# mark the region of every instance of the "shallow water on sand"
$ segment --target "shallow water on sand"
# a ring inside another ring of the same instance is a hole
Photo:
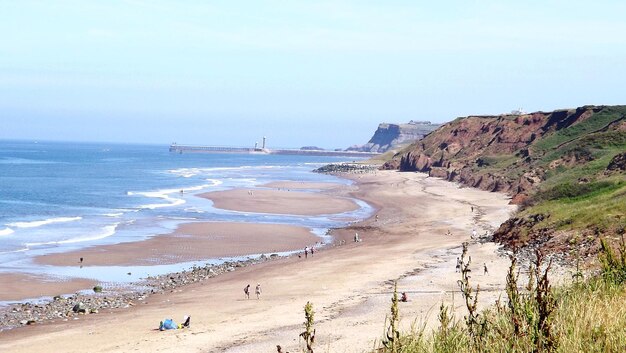
[[[361,209],[340,215],[302,216],[247,213],[214,209],[210,201],[195,196],[200,193],[235,188],[253,188],[269,182],[287,180],[303,182],[332,182],[346,184],[350,182],[335,177],[310,172],[323,164],[343,161],[346,157],[293,156],[236,154],[182,154],[170,153],[167,146],[15,141],[0,141],[0,272],[53,273],[65,276],[80,276],[109,281],[128,281],[129,277],[113,276],[103,267],[77,273],[75,269],[57,268],[32,264],[32,258],[39,255],[69,251],[92,246],[141,240],[157,234],[168,233],[184,222],[203,221],[223,221],[288,224],[309,227],[322,236],[325,229],[344,225],[349,222],[367,217],[372,210],[366,203],[356,200]],[[182,268],[189,264],[180,264],[137,269],[136,273],[159,274]]]

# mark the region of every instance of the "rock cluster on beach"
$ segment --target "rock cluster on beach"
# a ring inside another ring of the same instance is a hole
[[[9,305],[0,309],[0,331],[22,326],[46,322],[77,320],[83,315],[97,314],[106,310],[127,308],[139,304],[146,304],[150,295],[170,292],[179,287],[190,284],[200,282],[223,273],[233,271],[238,268],[278,258],[277,253],[269,256],[262,255],[258,258],[224,263],[217,265],[194,266],[190,270],[146,278],[143,282],[135,283],[134,289],[112,289],[93,294],[77,293],[67,296],[55,296],[49,301],[34,303],[29,302]]]
[[[376,166],[363,164],[353,163],[339,163],[337,164],[330,164],[326,165],[314,170],[313,172],[320,173],[325,173],[329,174],[338,173],[367,173],[376,171],[379,168]]]

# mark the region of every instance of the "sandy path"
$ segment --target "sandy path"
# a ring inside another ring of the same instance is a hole
[[[398,290],[408,292],[410,301],[400,305],[403,327],[408,328],[416,317],[428,315],[431,321],[436,317],[436,308],[442,300],[458,308],[457,315],[461,316],[460,297],[456,287],[455,260],[460,252],[460,242],[467,241],[474,227],[480,234],[505,220],[512,208],[504,196],[472,189],[463,189],[453,184],[414,173],[380,172],[359,177],[359,189],[355,195],[379,206],[378,220],[372,219],[335,232],[338,239],[351,239],[355,231],[364,239],[362,243],[349,242],[305,259],[294,258],[265,263],[222,275],[197,285],[188,286],[174,293],[151,296],[148,303],[110,315],[106,314],[90,315],[80,320],[62,325],[53,324],[29,327],[0,334],[0,351],[19,352],[39,352],[44,345],[48,351],[73,352],[183,351],[188,352],[274,352],[277,343],[290,351],[299,351],[297,338],[302,326],[304,304],[311,300],[316,312],[317,352],[362,352],[372,348],[374,339],[381,337],[391,297],[391,281],[398,279]],[[475,282],[492,291],[481,294],[481,302],[491,304],[502,286],[508,260],[495,256],[495,246],[475,244],[470,250],[474,263]],[[180,331],[160,332],[153,330],[164,317],[182,318],[184,314],[192,314],[192,328]],[[258,282],[263,285],[262,299],[243,300],[243,287],[249,283],[253,286]],[[489,267],[490,275],[482,275],[483,262]],[[88,346],[76,342],[89,341]],[[445,235],[449,229],[452,235]]]

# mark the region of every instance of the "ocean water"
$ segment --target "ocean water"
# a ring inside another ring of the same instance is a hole
[[[227,221],[290,224],[307,226],[322,237],[328,227],[336,227],[368,216],[373,210],[364,202],[356,200],[361,209],[343,214],[308,217],[289,215],[247,213],[214,209],[210,201],[197,197],[198,193],[241,187],[253,188],[271,181],[282,180],[349,183],[349,181],[310,171],[324,164],[354,159],[349,157],[285,156],[274,155],[169,153],[168,146],[15,141],[0,141],[0,272],[56,273],[71,276],[85,276],[112,281],[106,268],[75,273],[68,269],[34,265],[31,258],[42,254],[68,251],[90,246],[141,240],[156,235],[170,232],[183,222],[206,221]],[[162,266],[161,270],[151,268],[151,274],[176,270],[176,266]]]

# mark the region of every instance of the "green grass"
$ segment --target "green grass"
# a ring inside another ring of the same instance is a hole
[[[605,158],[601,163],[607,163],[614,155],[626,150],[626,133],[617,131],[610,131],[589,135],[582,138],[573,143],[567,145],[547,153],[534,162],[535,165],[542,168],[548,168],[549,164],[554,161],[566,156],[577,156],[581,159],[587,157],[593,160]]]
[[[619,106],[617,107],[608,107],[596,114],[595,114],[587,120],[556,132],[551,135],[536,141],[532,146],[533,151],[538,154],[544,154],[549,151],[557,148],[562,145],[575,140],[585,135],[590,134],[603,128],[613,122],[624,118],[626,114],[626,107]]]
[[[556,186],[536,195],[536,197],[541,201],[546,201],[559,200],[565,202],[576,202],[595,197],[602,195],[600,194],[611,192],[618,189],[626,184],[622,181],[615,181],[605,180],[601,181],[588,183],[561,183]]]
[[[548,200],[526,209],[520,213],[520,217],[536,214],[546,214],[551,216],[538,224],[534,228],[554,227],[558,230],[596,229],[601,232],[626,226],[626,182],[620,177],[603,182],[593,183],[587,187],[561,184],[543,194]]]
[[[555,186],[562,183],[569,183],[578,182],[579,179],[586,178],[592,180],[596,179],[606,168],[614,156],[625,150],[610,149],[612,150],[605,150],[603,155],[587,163],[570,168],[563,166],[558,167],[554,169],[546,171],[546,180],[542,183],[542,188],[539,192]]]
[[[477,163],[482,165],[481,168],[494,169],[504,169],[510,166],[515,162],[519,161],[519,157],[513,154],[504,154],[500,155],[482,156],[477,159]]]

